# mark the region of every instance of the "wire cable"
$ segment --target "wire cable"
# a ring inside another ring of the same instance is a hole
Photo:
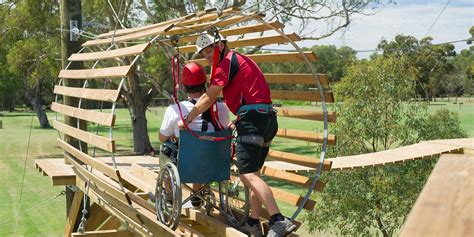
[[[433,27],[437,22],[440,17],[443,13],[449,4],[451,0],[448,0],[443,8],[434,21],[428,29],[424,35],[423,38],[426,37]]]

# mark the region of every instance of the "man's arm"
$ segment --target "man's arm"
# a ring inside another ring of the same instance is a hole
[[[209,108],[216,100],[218,96],[221,92],[223,90],[224,86],[211,85],[207,90],[199,99],[187,117],[186,122],[189,123],[193,120],[200,114],[201,114]],[[184,127],[182,121],[179,121],[178,126],[179,128],[183,129]]]

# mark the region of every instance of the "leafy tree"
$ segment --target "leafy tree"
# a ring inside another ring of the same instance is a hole
[[[349,67],[346,75],[334,88],[336,100],[335,110],[338,115],[338,120],[333,130],[338,137],[338,145],[327,153],[331,157],[369,153],[388,149],[426,139],[462,137],[466,135],[459,128],[459,122],[453,114],[442,111],[428,117],[426,105],[410,101],[415,91],[416,69],[412,65],[408,56],[387,55],[386,57],[378,57],[369,61],[360,61]],[[332,172],[322,177],[327,183],[326,189],[321,193],[316,195],[317,205],[314,211],[307,213],[306,218],[310,231],[317,230],[346,235],[375,235],[375,231],[385,236],[393,236],[400,227],[422,188],[436,160],[430,159],[406,162],[402,164],[385,165],[380,167],[372,167],[349,171]]]
[[[357,60],[356,57],[356,51],[349,47],[345,46],[337,48],[333,45],[317,45],[310,48],[318,57],[320,59],[315,63],[316,71],[319,73],[327,73],[328,77],[332,82],[336,82],[340,80],[345,74],[348,66]]]
[[[397,35],[393,41],[382,40],[377,47],[383,50],[383,55],[388,55],[407,56],[411,63],[417,70],[416,90],[417,94],[422,96],[426,100],[430,100],[435,96],[439,96],[445,93],[442,81],[445,80],[446,76],[452,72],[454,68],[448,59],[450,57],[455,55],[454,46],[453,44],[432,45],[432,37],[426,37],[418,41],[415,37],[411,36]]]

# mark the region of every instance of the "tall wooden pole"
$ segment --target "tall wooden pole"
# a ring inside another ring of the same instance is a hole
[[[68,64],[68,59],[71,54],[76,53],[80,51],[82,42],[79,37],[71,36],[71,31],[73,28],[82,29],[82,17],[81,0],[60,0],[60,7],[61,37],[61,47],[62,69],[66,68]],[[71,207],[75,193],[75,187],[66,187],[66,214],[68,219],[72,216],[76,215],[74,226],[71,230],[72,231],[76,230],[81,218],[81,212],[73,213],[68,213],[72,211]],[[78,127],[83,130],[87,130],[86,123],[85,121],[78,121],[76,118],[65,116],[65,123],[70,126],[74,127]],[[79,80],[72,80],[64,79],[64,85],[70,87],[81,87],[85,81]],[[78,106],[79,102],[78,98],[64,96],[64,104],[69,106],[76,107]],[[64,135],[66,142],[79,149],[79,141],[76,139],[66,135]],[[84,66],[82,62],[72,62],[67,69],[82,69]],[[87,143],[81,142],[81,148],[84,153],[87,153]]]

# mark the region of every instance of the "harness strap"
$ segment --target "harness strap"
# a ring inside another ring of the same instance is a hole
[[[204,115],[205,113],[209,114],[210,113],[209,109],[205,111],[201,116],[202,122],[201,127],[201,131],[204,132],[208,131],[208,125],[209,121],[204,118],[205,117]],[[193,99],[189,99],[191,100],[187,100],[194,105],[198,102],[197,101]]]
[[[275,113],[275,108],[274,110],[271,104],[246,104],[248,105],[243,105],[238,109],[237,114],[238,116],[242,116],[249,112],[249,111],[254,110],[260,113]]]

